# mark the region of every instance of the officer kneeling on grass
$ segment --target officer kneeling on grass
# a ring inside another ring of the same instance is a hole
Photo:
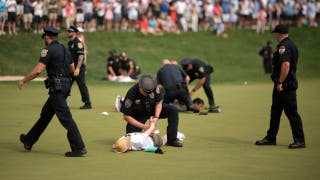
[[[164,104],[163,101],[163,95],[157,86],[157,82],[152,76],[148,75],[143,75],[139,81],[139,82],[129,89],[123,101],[122,100],[121,111],[124,116],[124,120],[127,121],[126,129],[126,133],[138,132],[149,129],[150,125],[144,123],[148,120],[156,124],[159,118],[168,118],[167,135],[167,146],[182,147],[182,144],[178,141],[177,137],[178,127],[179,122],[178,109],[172,105]]]
[[[77,157],[82,156],[87,153],[82,137],[69,109],[66,99],[70,92],[71,86],[71,74],[75,69],[73,61],[66,51],[65,47],[57,41],[58,37],[58,30],[50,26],[46,26],[42,29],[45,30],[41,37],[44,39],[46,47],[41,52],[39,61],[32,71],[19,81],[18,88],[21,89],[25,83],[37,77],[42,71],[46,69],[48,78],[45,82],[46,88],[49,88],[49,97],[44,105],[39,119],[27,134],[20,134],[20,140],[23,144],[25,149],[30,151],[50,122],[55,114],[62,125],[67,131],[67,137],[72,151],[64,153],[66,157]]]

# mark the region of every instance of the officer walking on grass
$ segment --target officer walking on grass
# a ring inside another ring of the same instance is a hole
[[[296,74],[298,59],[298,49],[288,35],[288,27],[284,25],[280,24],[275,27],[274,32],[276,39],[279,43],[276,50],[274,54],[273,63],[273,69],[272,73],[271,78],[274,83],[271,111],[270,126],[266,136],[261,140],[256,141],[256,145],[276,145],[276,137],[278,133],[282,111],[284,111],[286,115],[289,120],[292,132],[294,142],[288,146],[290,149],[305,148],[305,142],[304,133],[302,125],[302,121],[297,111],[297,106],[296,91],[298,87],[298,82],[296,78]]]
[[[180,61],[180,63],[185,72],[187,73],[190,78],[190,83],[196,79],[199,79],[198,83],[197,83],[193,89],[189,92],[191,97],[199,88],[203,87],[203,88],[208,99],[209,105],[209,111],[207,112],[214,113],[220,113],[221,111],[218,105],[217,107],[214,100],[213,92],[210,84],[211,82],[210,74],[213,72],[213,67],[204,63],[204,62],[198,59],[184,59]]]
[[[87,153],[81,135],[75,122],[72,117],[71,113],[67,104],[66,99],[70,92],[71,84],[71,74],[74,70],[74,64],[64,46],[57,41],[58,35],[58,30],[50,26],[44,26],[42,37],[44,39],[46,46],[41,52],[38,63],[29,74],[19,81],[18,88],[21,89],[25,83],[37,77],[42,71],[46,69],[48,78],[45,82],[46,86],[49,90],[49,97],[44,105],[39,119],[28,133],[20,135],[20,141],[23,143],[26,150],[31,150],[33,145],[35,144],[50,122],[55,114],[62,125],[67,131],[67,137],[72,151],[64,153],[66,157],[77,157],[82,156]]]
[[[137,84],[136,84],[129,89],[123,101],[122,100],[121,110],[120,110],[123,114],[124,119],[127,123],[126,128],[126,134],[134,132],[140,132],[149,129],[150,125],[146,123],[147,119],[156,124],[158,121],[158,119],[166,118],[168,119],[167,134],[167,146],[182,147],[182,144],[178,141],[177,137],[179,118],[178,113],[178,109],[172,105],[170,105],[163,103],[163,95],[157,86],[157,82],[149,75],[143,75]]]
[[[75,26],[70,26],[68,30],[67,29],[68,34],[68,38],[71,40],[68,43],[68,47],[72,57],[75,64],[74,78],[73,79],[72,84],[75,80],[78,85],[84,105],[79,108],[81,109],[90,109],[92,108],[88,90],[85,79],[86,67],[85,62],[84,64],[85,58],[84,60],[85,56],[84,55],[85,51],[83,43],[79,40],[77,36],[78,30]]]

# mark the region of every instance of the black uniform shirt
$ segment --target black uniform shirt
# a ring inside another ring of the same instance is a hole
[[[69,65],[73,63],[73,61],[68,52],[69,51],[66,51],[64,46],[57,41],[53,41],[53,42],[41,51],[39,62],[40,62],[46,65],[47,75],[49,78],[53,78],[58,76],[61,74],[62,77],[69,77],[70,73]]]
[[[182,83],[185,82],[185,78],[187,75],[184,71],[179,65],[173,64],[166,64],[158,71],[157,75],[157,79],[158,83],[162,85],[167,89],[175,88]]]
[[[280,76],[282,62],[289,61],[290,65],[289,73],[288,74],[284,82],[289,82],[296,81],[296,68],[298,60],[298,51],[295,45],[291,40],[290,38],[285,38],[279,43],[275,52],[274,51],[273,66],[273,72],[271,76],[274,81],[278,80]]]
[[[75,64],[76,67],[78,63],[78,59],[80,55],[84,55],[84,46],[82,42],[77,38],[76,37],[73,41],[69,41],[68,43],[68,47],[71,54],[73,60]]]
[[[159,88],[154,89],[151,94],[147,96],[143,96],[139,91],[139,86],[140,85],[136,84],[134,86],[129,89],[124,100],[124,104],[121,107],[121,112],[125,114],[125,115],[134,116],[150,116],[154,115],[156,103],[160,102],[163,98],[163,94],[160,92]]]
[[[193,59],[191,62],[193,68],[190,70],[186,72],[189,76],[190,77],[190,81],[192,81],[196,79],[200,79],[206,76],[207,75],[206,71],[207,65],[203,62],[197,59]]]
[[[120,70],[119,72],[120,64],[119,59],[118,57],[114,57],[110,56],[107,60],[107,68],[111,67],[114,71],[117,76],[121,75]],[[108,68],[107,71],[109,75],[110,73],[109,69]]]
[[[131,58],[127,58],[127,60],[122,60],[118,61],[120,62],[120,69],[125,71],[128,72],[129,72],[130,69],[133,68],[135,72],[138,68],[136,64]]]
[[[266,60],[271,60],[271,57],[273,56],[271,56],[273,53],[272,47],[268,46],[265,46],[267,47],[263,47],[259,52],[259,56],[260,55]]]

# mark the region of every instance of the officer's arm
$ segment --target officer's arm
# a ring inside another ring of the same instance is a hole
[[[149,125],[144,124],[138,121],[134,118],[133,117],[128,115],[124,115],[124,120],[126,121],[133,126],[138,127],[145,130],[149,128]]]
[[[187,75],[185,78],[186,85],[187,83],[188,85],[190,81],[190,77]]]
[[[78,63],[76,69],[75,67],[74,76],[78,76],[80,71],[80,68],[82,65],[84,57],[84,55],[80,54],[82,55],[79,55],[78,59]]]
[[[42,71],[46,68],[46,65],[44,63],[38,62],[38,63],[29,74],[27,74],[24,78],[19,81],[18,86],[19,89],[22,89],[22,86],[27,82],[35,78],[40,75]]]
[[[73,63],[69,65],[70,71],[72,73],[74,73],[75,69],[74,63]]]
[[[280,91],[282,91],[283,90],[282,85],[282,84],[286,78],[289,72],[290,66],[290,65],[289,61],[285,61],[283,62],[282,62],[281,66],[281,70],[280,75],[277,86],[277,90]]]
[[[109,71],[112,76],[116,76],[116,75],[112,67],[113,66],[108,66],[108,69]]]
[[[205,85],[206,77],[202,77],[195,86],[190,93],[190,95],[193,95],[194,92],[203,86],[204,83]]]
[[[151,116],[152,119],[149,119],[156,124],[160,115],[160,114],[162,110],[162,106],[163,100],[162,100],[158,102],[157,103],[155,107],[155,114],[152,118]]]

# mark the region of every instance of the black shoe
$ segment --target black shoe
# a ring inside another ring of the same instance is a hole
[[[66,152],[65,155],[67,157],[81,157],[87,153],[86,149],[84,148],[81,150]]]
[[[81,109],[92,109],[92,108],[91,104],[84,104],[84,105],[79,108]]]
[[[31,151],[30,150],[32,149],[32,145],[27,144],[25,141],[26,134],[25,136],[25,134],[21,134],[20,136],[20,140],[24,145],[25,150]]]
[[[287,147],[290,149],[294,149],[305,148],[306,147],[305,142],[295,142],[291,144]]]
[[[221,112],[221,108],[220,110],[219,106],[218,106],[212,105],[214,106],[210,106],[208,112],[211,113],[220,113]]]
[[[199,113],[201,111],[193,106],[189,106],[188,109],[188,111],[193,111],[195,113]]]
[[[177,140],[173,140],[175,141],[169,141],[167,142],[167,146],[180,147],[182,147],[182,144]]]
[[[271,141],[265,138],[264,138],[261,140],[256,141],[256,143],[254,144],[259,145],[276,145],[276,141]]]

